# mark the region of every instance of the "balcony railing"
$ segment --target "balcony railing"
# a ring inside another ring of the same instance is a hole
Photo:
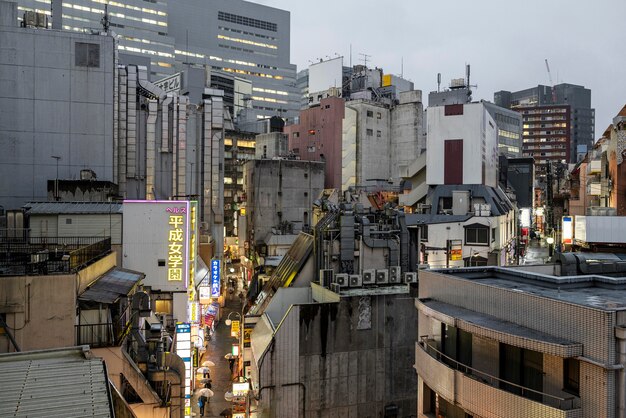
[[[107,254],[111,251],[111,239],[99,237],[30,237],[26,240],[9,236],[0,238],[0,275],[30,275],[65,274],[76,271],[86,265]]]
[[[564,398],[536,390],[496,377],[461,363],[439,351],[429,343],[428,337],[422,336],[419,345],[423,351],[439,362],[452,369],[459,371],[465,375],[495,388],[527,398],[565,411],[576,409],[579,407],[574,403],[579,399],[573,396]]]

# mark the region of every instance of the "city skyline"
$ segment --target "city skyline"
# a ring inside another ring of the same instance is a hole
[[[540,2],[536,0],[514,4],[503,10],[500,2],[492,0],[462,4],[450,0],[429,4],[396,1],[382,9],[379,2],[318,2],[315,7],[283,0],[255,0],[261,4],[291,11],[291,59],[300,70],[308,67],[309,63],[339,54],[344,56],[344,65],[350,65],[350,48],[352,52],[352,64],[363,63],[361,52],[369,55],[368,64],[384,68],[386,72],[403,75],[415,83],[415,87],[426,93],[437,89],[437,72],[442,74],[442,88],[447,87],[451,79],[464,77],[466,64],[471,64],[471,84],[477,84],[472,98],[493,101],[493,93],[501,89],[513,91],[551,83],[544,60],[549,62],[553,84],[564,83],[582,85],[592,90],[592,107],[596,109],[595,141],[599,138],[623,104],[622,96],[626,91],[626,80],[620,75],[626,60],[617,53],[622,39],[620,17],[626,13],[626,3],[618,0],[603,0],[588,10],[566,1]]]

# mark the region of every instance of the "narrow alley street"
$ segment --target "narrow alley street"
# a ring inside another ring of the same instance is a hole
[[[204,415],[200,415],[200,410],[198,404],[198,396],[194,393],[192,400],[192,410],[196,417],[218,417],[231,416],[225,412],[231,410],[231,402],[225,400],[224,394],[232,389],[232,375],[229,366],[229,362],[224,356],[232,351],[232,344],[236,344],[238,340],[230,335],[230,327],[225,324],[225,321],[231,312],[241,312],[241,303],[237,295],[238,290],[231,294],[226,293],[226,302],[222,310],[221,318],[215,328],[215,332],[207,343],[207,349],[200,359],[200,365],[207,360],[211,361],[216,365],[209,368],[211,372],[212,385],[211,389],[214,393],[205,406]],[[196,387],[203,387],[199,383]],[[231,318],[236,319],[234,314]]]
[[[526,249],[526,253],[524,257],[520,260],[520,265],[528,265],[545,264],[549,258],[548,254],[549,252],[548,245],[544,239],[536,240],[538,239],[531,239]]]

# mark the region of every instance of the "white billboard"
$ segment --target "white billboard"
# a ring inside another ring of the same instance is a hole
[[[195,274],[195,250],[196,244],[195,231],[197,227],[197,221],[192,222],[190,218],[197,216],[196,206],[189,201],[146,201],[126,200],[123,207],[123,266],[129,269],[144,272],[146,276],[144,284],[163,291],[185,291],[193,280],[189,276]]]
[[[342,88],[343,64],[343,57],[338,57],[336,58],[319,62],[309,66],[309,94],[321,92],[325,91],[332,87]]]

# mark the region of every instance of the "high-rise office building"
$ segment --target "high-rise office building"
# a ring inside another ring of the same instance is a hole
[[[62,29],[86,33],[99,32],[103,30],[103,19],[105,12],[105,4],[107,4],[109,30],[117,35],[120,59],[123,64],[149,64],[151,78],[156,79],[174,72],[174,41],[168,34],[167,2],[147,2],[143,0],[121,0],[117,2],[100,0],[50,0],[46,1],[36,0],[16,0],[18,4],[18,20],[23,22],[25,12],[32,11],[50,16],[50,23],[53,29]]]
[[[539,146],[538,151],[543,143],[547,148],[539,152],[552,153],[555,145],[562,146],[564,137],[569,137],[566,153],[558,156],[569,162],[576,162],[579,146],[590,148],[594,141],[595,111],[591,106],[591,91],[582,86],[563,83],[552,87],[543,85],[515,92],[501,91],[494,93],[494,101],[496,105],[520,111],[524,115],[529,115],[523,121],[524,156],[536,156],[527,146]],[[558,110],[559,115],[556,120],[554,112]]]
[[[183,2],[170,1],[168,9],[168,27],[175,40],[176,60],[180,68],[208,65],[213,70],[231,73],[252,82],[252,112],[245,112],[253,118],[263,119],[278,115],[289,120],[297,116],[300,100],[296,85],[296,66],[290,63],[290,12],[240,0],[213,0],[209,1],[191,0]]]

